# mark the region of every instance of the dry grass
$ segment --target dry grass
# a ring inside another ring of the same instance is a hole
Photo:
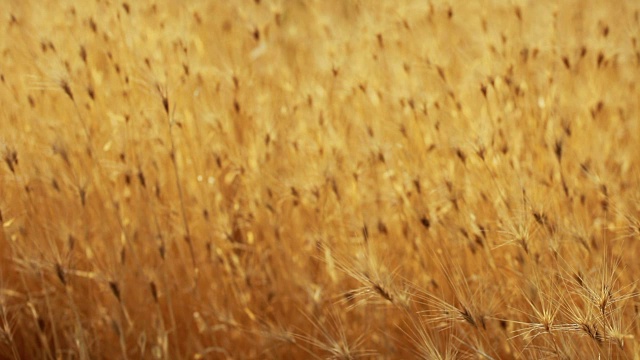
[[[23,1],[0,1],[0,103],[0,223],[0,359],[238,359],[351,358],[622,359],[640,359],[638,276],[640,272],[640,4],[635,1],[320,1]]]

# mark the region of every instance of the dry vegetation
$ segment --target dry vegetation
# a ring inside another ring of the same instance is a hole
[[[0,74],[0,223],[0,359],[284,359],[305,358],[456,359],[640,359],[640,303],[637,280],[640,268],[640,3],[633,1],[315,1],[6,1],[1,1]]]

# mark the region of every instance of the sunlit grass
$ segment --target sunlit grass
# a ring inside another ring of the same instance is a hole
[[[0,124],[0,358],[17,359],[236,359],[364,358],[487,359],[631,359],[639,357],[638,290],[640,225],[640,4],[633,1],[502,2],[388,1],[126,1],[1,1]]]

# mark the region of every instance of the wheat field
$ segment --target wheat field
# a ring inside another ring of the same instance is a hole
[[[0,359],[640,359],[640,57],[640,4],[636,1],[514,1],[200,0],[149,0],[0,1],[0,155]]]

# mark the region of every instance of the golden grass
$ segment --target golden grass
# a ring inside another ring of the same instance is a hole
[[[640,359],[638,276],[640,272],[640,4],[635,1],[311,1],[8,1],[1,1],[0,81],[0,190],[0,357],[11,359],[251,359],[350,358]]]

